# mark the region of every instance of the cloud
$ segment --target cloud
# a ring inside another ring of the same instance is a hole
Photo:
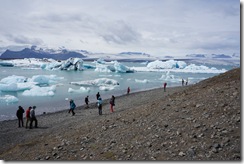
[[[49,47],[55,47],[64,46],[68,48],[81,49],[86,49],[91,52],[96,51],[107,51],[116,53],[129,50],[144,51],[153,55],[160,55],[163,53],[176,53],[182,55],[186,52],[191,51],[205,50],[214,53],[224,53],[228,51],[230,53],[240,51],[240,0],[223,0],[219,1],[207,0],[134,0],[101,0],[91,0],[87,1],[83,0],[52,0],[48,1],[38,0],[33,1],[21,0],[17,2],[0,0],[0,19],[2,23],[0,29],[0,35],[2,47],[16,44],[41,45],[46,45]]]
[[[43,44],[43,41],[41,39],[37,38],[29,38],[25,36],[20,35],[16,36],[14,36],[10,34],[8,35],[6,35],[9,41],[13,42],[17,44],[23,44],[27,45],[25,44],[34,45],[39,45]]]
[[[105,41],[109,43],[123,44],[132,43],[130,42],[135,42],[139,41],[140,37],[141,37],[140,33],[135,30],[130,26],[128,25],[123,21],[117,21],[115,22],[110,24],[108,23],[104,28],[107,30],[101,31],[101,34],[100,34]]]

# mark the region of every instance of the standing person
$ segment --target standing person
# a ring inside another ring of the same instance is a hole
[[[70,107],[69,114],[71,110],[72,114],[73,117],[75,114],[74,110],[76,107],[76,105],[72,99],[70,101]]]
[[[25,113],[25,111],[22,106],[19,106],[17,111],[16,114],[16,115],[18,119],[18,124],[19,126],[17,127],[21,127],[22,124],[22,127],[24,127],[23,118],[23,113]]]
[[[167,84],[165,81],[164,86],[164,92],[166,92],[166,88]]]
[[[184,86],[184,79],[182,79],[182,86]]]
[[[100,94],[99,91],[96,95],[97,101],[100,96]]]
[[[102,102],[103,104],[102,99],[100,96],[97,101],[98,109],[99,115],[102,115]]]
[[[186,80],[186,85],[188,85],[188,77]]]
[[[37,124],[38,126],[38,122],[36,118],[35,112],[36,106],[32,106],[34,107],[30,110],[30,117],[31,119],[30,124],[30,128],[31,130],[33,121],[35,121],[35,128],[38,128]]]
[[[114,111],[113,106],[115,106],[115,98],[113,94],[110,100],[110,112],[113,113]]]
[[[89,104],[88,106],[89,101],[88,97],[89,97],[88,95],[85,99],[86,107],[89,108]]]
[[[28,128],[28,124],[31,120],[30,116],[30,112],[32,108],[33,107],[29,107],[26,111],[26,128]]]
[[[130,92],[130,87],[128,87],[127,90],[127,94],[131,93]]]

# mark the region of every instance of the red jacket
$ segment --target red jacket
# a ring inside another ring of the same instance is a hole
[[[28,108],[26,111],[26,118],[30,118],[30,110],[32,109]]]

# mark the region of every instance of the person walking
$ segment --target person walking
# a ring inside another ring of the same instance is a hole
[[[182,86],[184,86],[184,79],[182,79]]]
[[[99,97],[97,101],[98,109],[99,116],[100,115],[102,115],[102,104],[103,102],[101,97]]]
[[[32,108],[33,107],[29,107],[26,111],[26,128],[28,128],[28,124],[31,120],[30,116],[30,112]]]
[[[186,85],[188,85],[188,77],[186,80]]]
[[[30,121],[31,119],[30,124],[30,130],[32,127],[33,121],[35,121],[35,128],[38,128],[37,124],[38,126],[38,121],[37,121],[35,113],[36,106],[32,106],[34,107],[30,110]]]
[[[88,96],[86,97],[85,98],[86,108],[89,108],[88,102],[89,104],[89,98],[88,100],[89,96]]]
[[[164,86],[164,92],[166,92],[166,88],[167,84],[165,81]]]
[[[131,93],[130,92],[130,87],[128,87],[127,90],[127,94]]]
[[[70,108],[69,113],[72,112],[72,116],[76,115],[75,114],[74,110],[76,107],[76,105],[72,99],[70,101]]]
[[[113,94],[110,100],[110,112],[113,113],[114,111],[113,105],[114,107],[115,105],[115,98]]]
[[[19,126],[17,127],[21,127],[22,124],[22,127],[24,127],[23,118],[23,113],[25,113],[25,111],[22,106],[19,106],[17,111],[16,114],[16,115],[18,119],[18,124]]]
[[[99,91],[96,95],[97,101],[100,96],[100,94]]]

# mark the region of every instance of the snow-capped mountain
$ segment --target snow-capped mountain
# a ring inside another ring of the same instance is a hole
[[[71,57],[81,58],[85,58],[87,54],[87,52],[85,51],[78,51],[80,52],[74,51],[70,51],[64,48],[60,48],[56,50],[48,48],[38,48],[35,46],[30,47],[32,48],[24,48],[24,49],[20,51],[16,51],[6,50],[0,57],[2,59],[12,59],[31,58],[50,58],[58,60],[65,60]]]

